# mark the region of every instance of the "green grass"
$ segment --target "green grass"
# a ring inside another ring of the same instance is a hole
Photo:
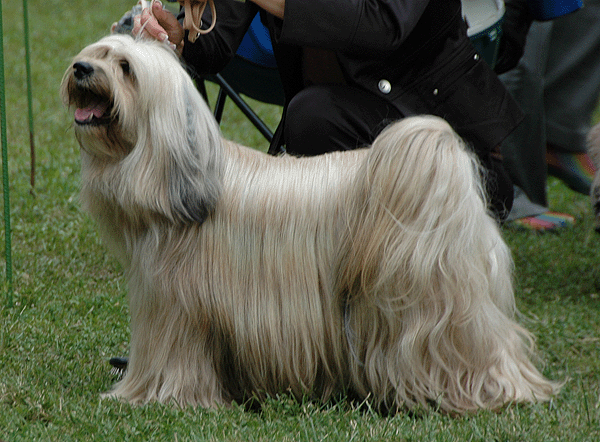
[[[62,0],[29,1],[37,155],[37,185],[32,194],[29,184],[29,147],[21,1],[3,0],[6,69],[11,208],[13,232],[14,306],[8,309],[5,289],[0,300],[0,441],[171,440],[270,440],[529,441],[592,441],[600,439],[600,237],[593,233],[592,215],[587,198],[574,193],[553,179],[549,184],[552,209],[577,215],[577,226],[557,234],[537,235],[505,229],[505,236],[512,249],[516,268],[517,302],[527,325],[537,336],[545,375],[568,382],[553,403],[533,406],[511,406],[497,413],[483,412],[455,419],[428,409],[386,417],[342,403],[321,405],[309,401],[296,402],[284,397],[269,400],[261,412],[250,412],[236,407],[225,410],[202,410],[155,404],[135,407],[98,397],[113,383],[106,360],[111,356],[128,354],[128,313],[125,288],[118,264],[106,253],[89,218],[81,212],[78,201],[79,159],[68,115],[58,99],[58,86],[69,61],[82,47],[98,39],[129,6],[128,2],[109,0],[98,2],[66,2]],[[226,109],[224,135],[263,150],[266,146],[260,135],[230,106]],[[279,108],[257,105],[271,127],[278,120]]]

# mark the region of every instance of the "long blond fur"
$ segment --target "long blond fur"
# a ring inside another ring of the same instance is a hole
[[[309,158],[272,157],[225,140],[190,78],[166,46],[113,35],[84,49],[74,60],[90,63],[96,72],[83,86],[68,69],[62,85],[65,103],[78,107],[90,89],[111,99],[114,118],[109,125],[75,127],[82,150],[82,201],[101,227],[104,238],[126,268],[131,316],[131,346],[129,370],[109,394],[138,404],[154,400],[211,407],[282,392],[324,398],[342,392],[369,400],[376,407],[395,409],[436,402],[442,410],[461,411],[498,407],[510,402],[548,400],[558,387],[544,378],[529,360],[534,347],[531,335],[515,322],[510,254],[493,219],[486,212],[477,163],[447,123],[436,117],[413,117],[389,126],[368,149]],[[125,62],[129,68],[126,73],[119,70]]]

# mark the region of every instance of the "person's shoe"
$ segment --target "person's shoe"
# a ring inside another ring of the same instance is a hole
[[[515,227],[521,229],[539,232],[553,231],[560,228],[569,227],[573,226],[575,223],[575,219],[572,215],[549,211],[539,215],[521,218],[515,220],[510,223]]]
[[[573,190],[585,195],[589,195],[591,184],[593,180],[596,169],[591,159],[587,153],[567,153],[548,148],[546,155],[546,160],[549,174],[558,178]]]

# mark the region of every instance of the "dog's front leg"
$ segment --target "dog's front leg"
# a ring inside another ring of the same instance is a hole
[[[128,370],[125,376],[107,396],[117,397],[133,403],[146,403],[152,401],[167,402],[174,401],[182,406],[187,405],[210,407],[228,404],[220,377],[215,367],[215,347],[209,322],[206,317],[202,321],[201,316],[194,316],[173,298],[163,293],[153,293],[151,289],[146,291],[142,297],[138,295],[134,277],[130,282],[131,318],[131,348]]]

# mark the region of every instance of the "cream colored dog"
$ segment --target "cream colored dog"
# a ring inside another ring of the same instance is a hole
[[[435,402],[442,410],[457,411],[496,408],[510,402],[546,401],[558,389],[530,363],[531,335],[515,322],[510,253],[484,203],[477,162],[446,122],[436,117],[412,117],[392,125],[378,137],[371,148],[308,158],[272,157],[223,139],[209,110],[174,53],[163,44],[112,35],[84,49],[68,67],[61,90],[66,103],[75,110],[75,134],[82,148],[82,203],[99,224],[107,244],[126,268],[131,316],[131,352],[128,372],[109,394],[132,402],[167,401],[211,407],[284,392],[323,398],[342,393],[390,410]]]

